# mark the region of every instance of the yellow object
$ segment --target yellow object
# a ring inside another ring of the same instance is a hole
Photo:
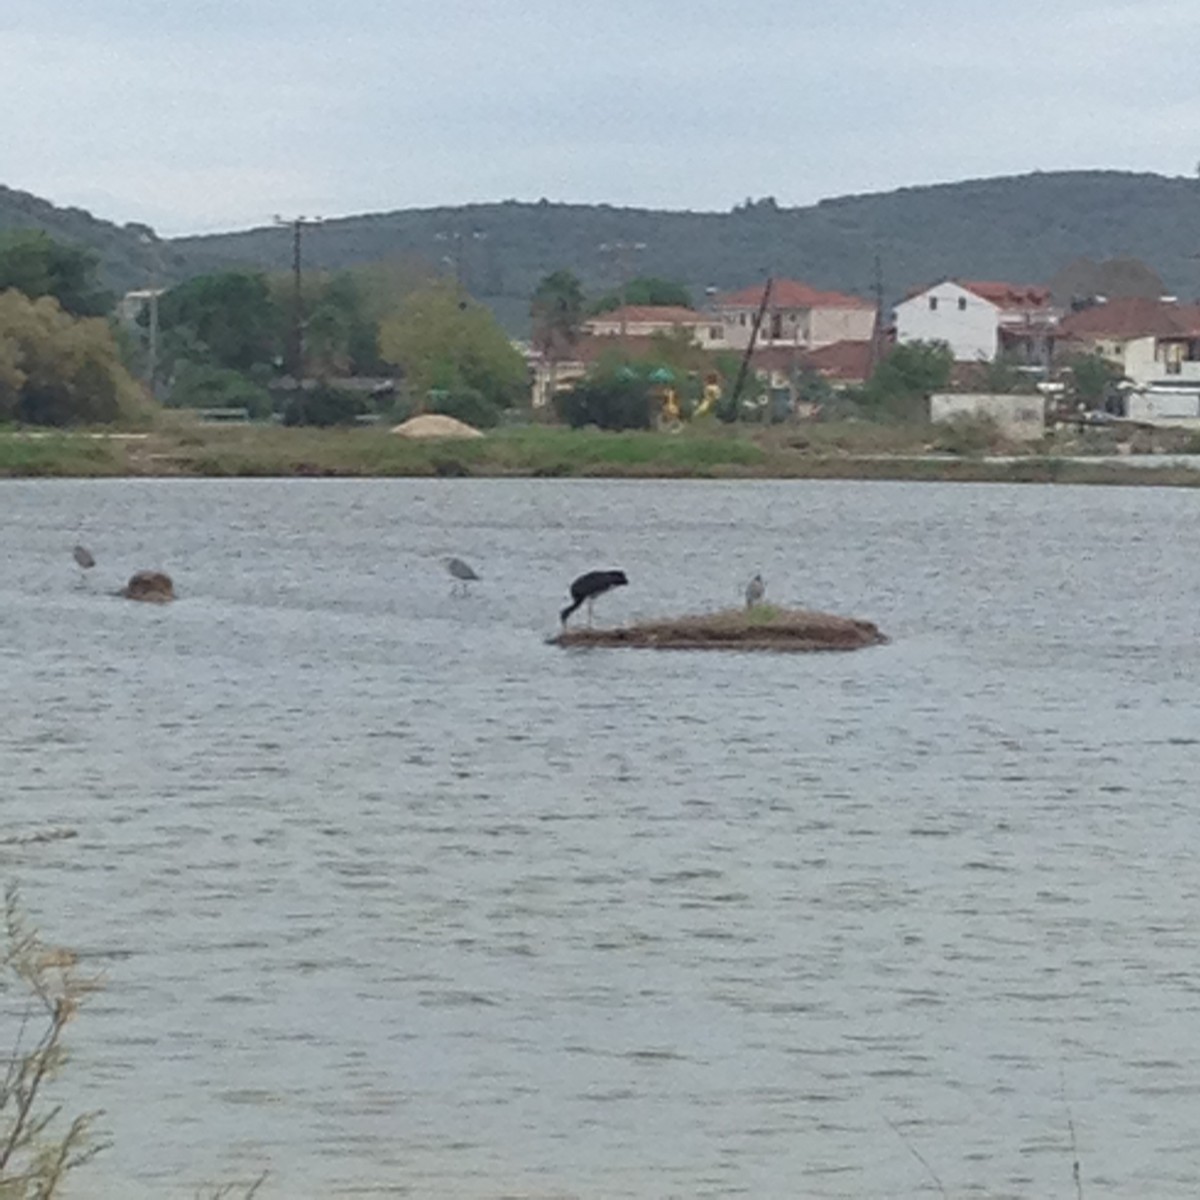
[[[704,388],[703,398],[695,411],[695,416],[702,416],[707,414],[720,399],[721,391],[719,383],[707,383]]]

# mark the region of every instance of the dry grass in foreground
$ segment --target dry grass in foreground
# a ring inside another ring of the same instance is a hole
[[[849,650],[886,643],[888,639],[872,622],[815,611],[762,605],[747,610],[725,610],[710,614],[639,622],[628,626],[604,629],[585,628],[567,629],[551,640],[553,644],[565,647],[619,647],[690,650],[715,649],[803,652],[826,650]]]

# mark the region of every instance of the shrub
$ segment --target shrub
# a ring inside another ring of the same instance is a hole
[[[33,301],[13,289],[0,294],[0,420],[61,427],[76,423],[109,423],[143,417],[149,409],[147,400],[120,360],[119,353],[108,324],[100,318],[76,318],[65,313],[51,295]]]
[[[938,426],[933,448],[939,451],[965,456],[985,455],[1000,439],[999,428],[990,417],[974,417],[960,417]]]
[[[329,427],[354,424],[357,417],[367,412],[367,405],[359,395],[322,384],[310,391],[305,391],[293,396],[286,404],[283,415],[283,423],[288,426],[304,426]]]
[[[457,390],[431,393],[428,411],[452,417],[480,429],[494,428],[500,422],[501,410],[476,389],[462,388]]]
[[[181,366],[168,398],[168,406],[182,408],[245,408],[254,419],[265,419],[271,416],[273,409],[271,397],[267,390],[240,372],[227,368],[191,363],[186,363]]]
[[[652,406],[649,383],[627,367],[616,371],[581,380],[571,390],[559,394],[554,401],[561,418],[575,429],[591,425],[606,430],[647,429],[651,427]]]

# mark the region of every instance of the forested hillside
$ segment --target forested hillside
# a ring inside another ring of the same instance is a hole
[[[1099,171],[1031,174],[837,198],[804,208],[782,209],[769,199],[748,202],[727,213],[664,212],[595,205],[514,202],[373,214],[332,220],[304,232],[305,260],[312,267],[336,268],[384,260],[418,260],[456,274],[514,330],[525,328],[530,294],[542,276],[561,267],[573,270],[593,292],[611,288],[622,272],[681,280],[699,301],[707,287],[724,289],[753,281],[768,272],[800,277],[816,286],[869,294],[879,257],[885,294],[892,302],[910,287],[948,275],[1044,283],[1075,258],[1135,257],[1158,272],[1169,289],[1183,296],[1200,296],[1200,182],[1187,178]],[[111,287],[143,286],[153,266],[151,251],[139,241],[140,228],[118,226],[0,188],[0,228],[28,223],[99,249]],[[235,264],[283,270],[290,264],[291,242],[287,228],[269,226],[249,231],[172,240],[164,253],[163,272],[173,279]]]

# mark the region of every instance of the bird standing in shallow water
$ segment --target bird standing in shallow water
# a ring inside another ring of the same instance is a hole
[[[592,625],[592,610],[595,598],[599,595],[615,587],[627,585],[628,581],[624,572],[619,570],[598,570],[586,573],[573,581],[569,588],[573,603],[562,610],[560,614],[561,623],[565,626],[570,615],[586,601],[588,608],[588,626]]]
[[[88,549],[81,544],[77,544],[73,549],[72,556],[77,565],[81,568],[81,579],[86,579],[86,572],[95,566],[95,558]]]
[[[481,578],[468,563],[456,557],[448,557],[443,560],[449,573],[455,581],[452,585],[452,593],[453,595],[461,583],[462,594],[467,594],[469,582],[477,581]]]
[[[762,603],[765,596],[765,583],[760,573],[756,574],[748,584],[745,591],[746,606],[749,610]]]

